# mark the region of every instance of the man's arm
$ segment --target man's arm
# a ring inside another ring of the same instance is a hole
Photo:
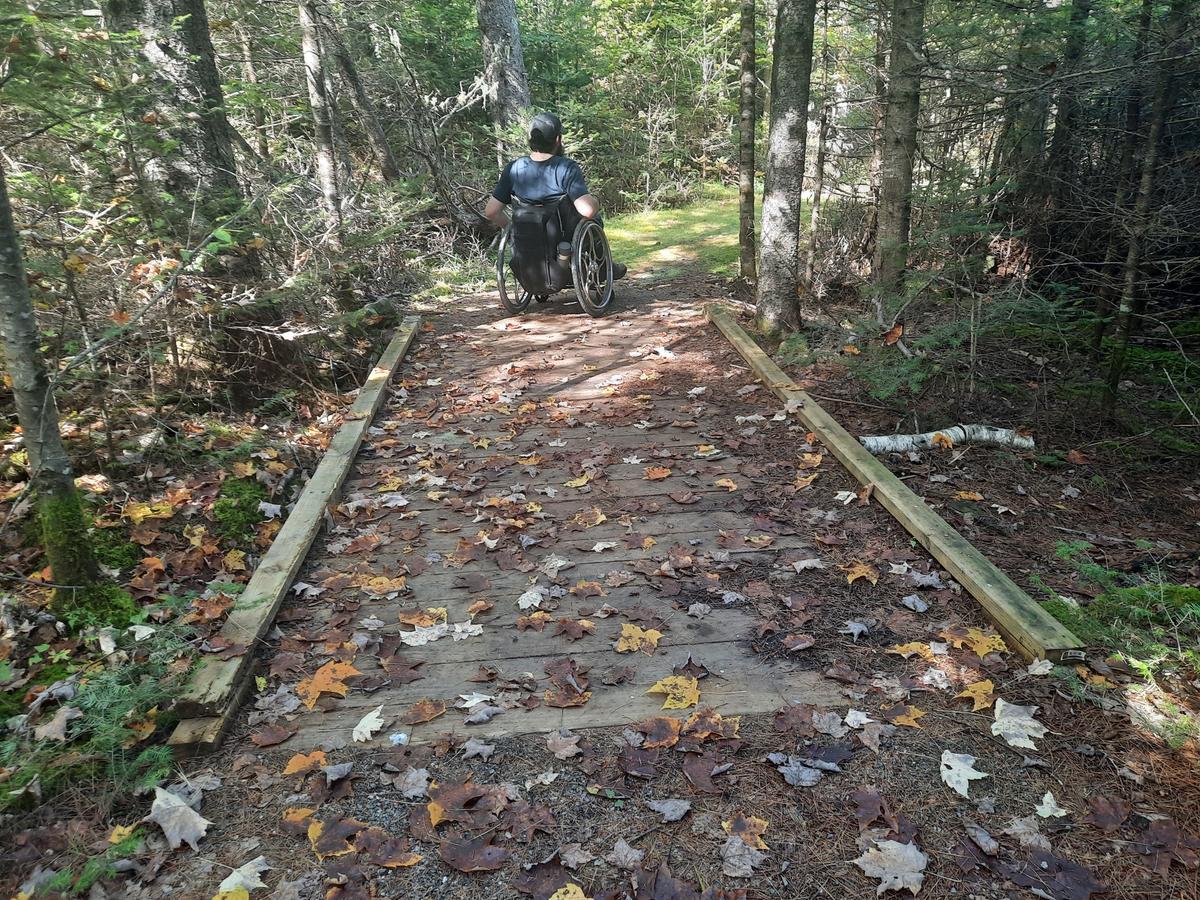
[[[502,229],[508,226],[509,222],[509,218],[505,211],[505,204],[503,203],[494,196],[489,196],[484,211],[484,216]]]
[[[597,198],[589,193],[574,199],[574,205],[579,214],[585,218],[593,219],[596,218],[599,212],[599,206]]]

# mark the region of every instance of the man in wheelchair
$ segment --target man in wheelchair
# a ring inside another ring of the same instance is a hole
[[[611,261],[596,197],[590,194],[580,164],[563,155],[561,119],[550,113],[541,113],[532,120],[529,131],[530,153],[507,164],[486,204],[484,215],[506,231],[502,241],[497,274],[503,303],[511,312],[521,312],[532,298],[540,301],[567,287],[574,287],[582,306],[593,315],[601,314],[612,296],[612,281],[625,277],[627,266]],[[519,283],[518,290],[505,290],[511,272]],[[512,219],[505,213],[505,206],[512,204]]]

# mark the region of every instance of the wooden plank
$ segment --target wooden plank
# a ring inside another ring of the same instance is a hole
[[[889,511],[978,601],[1011,646],[1028,659],[1045,658],[1057,661],[1082,647],[1082,643],[936,513],[809,396],[799,389],[722,307],[713,304],[706,308],[709,320],[715,324],[763,382],[812,430],[837,458],[862,484],[874,486],[873,497]]]
[[[182,717],[218,716],[237,701],[237,694],[253,665],[255,645],[268,629],[323,522],[325,510],[346,477],[364,435],[386,394],[386,386],[414,339],[421,320],[417,316],[406,317],[368,377],[308,484],[232,610],[219,634],[230,643],[247,645],[247,652],[226,661],[208,655],[195,667],[189,686],[175,704]]]

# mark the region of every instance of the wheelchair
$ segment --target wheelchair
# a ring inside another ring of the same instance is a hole
[[[500,299],[505,310],[514,315],[524,312],[532,302],[546,302],[551,295],[572,287],[582,308],[594,318],[604,315],[615,297],[611,256],[603,228],[598,222],[581,216],[568,196],[560,195],[535,203],[513,197],[510,226],[503,233],[498,250],[496,272]]]

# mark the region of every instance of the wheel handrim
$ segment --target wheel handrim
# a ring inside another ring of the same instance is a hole
[[[506,307],[521,310],[528,306],[531,300],[531,295],[521,286],[511,265],[514,253],[510,233],[506,233],[502,239],[497,259],[497,281],[502,301]]]
[[[581,249],[581,267],[585,282],[584,290],[592,304],[598,308],[605,307],[611,298],[611,284],[609,256],[604,246],[602,234],[598,227],[588,227],[583,237],[584,245]]]

